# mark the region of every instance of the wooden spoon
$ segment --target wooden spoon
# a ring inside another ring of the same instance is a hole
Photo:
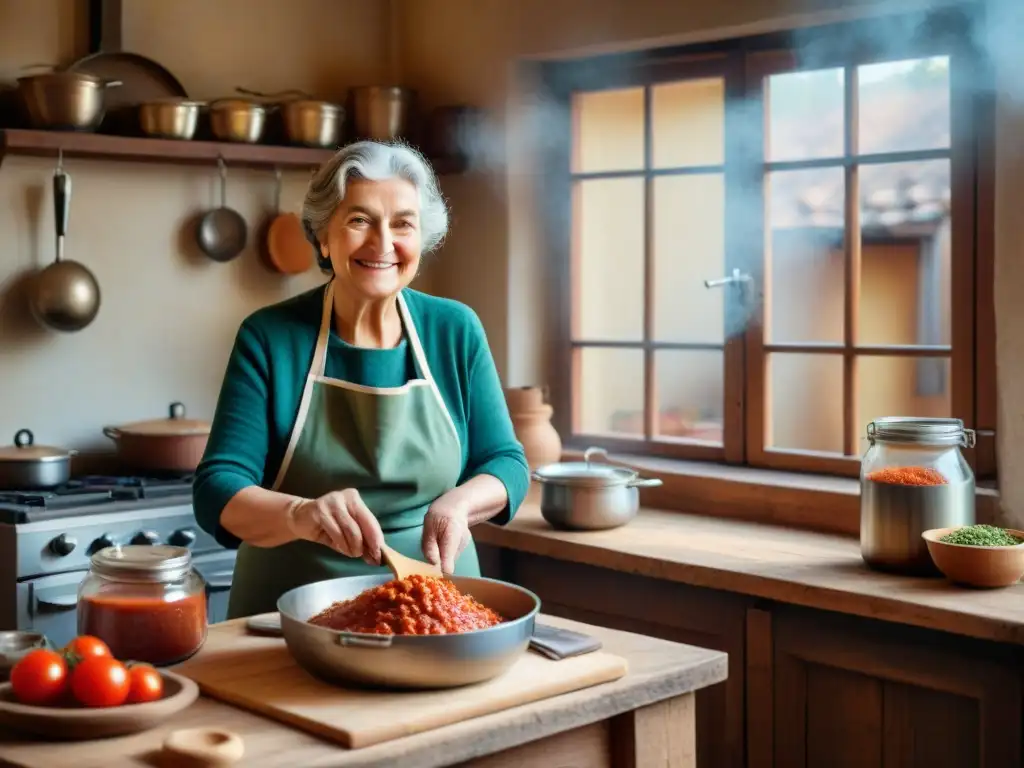
[[[444,577],[441,567],[408,557],[402,554],[385,544],[381,551],[383,563],[389,567],[396,579],[400,580],[413,575],[421,575],[431,577]]]
[[[166,765],[178,768],[221,768],[238,762],[244,756],[244,744],[240,736],[232,732],[219,729],[201,727],[172,731],[163,743],[163,753]]]

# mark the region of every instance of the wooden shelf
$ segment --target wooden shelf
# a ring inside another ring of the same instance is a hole
[[[65,157],[89,158],[103,160],[188,164],[215,164],[219,156],[231,166],[290,169],[313,169],[332,156],[334,150],[270,145],[125,137],[102,134],[57,131],[0,129],[0,163],[6,155],[45,157],[56,158],[61,150]]]

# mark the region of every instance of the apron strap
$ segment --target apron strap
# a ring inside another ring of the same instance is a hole
[[[457,443],[461,444],[458,432],[450,413],[431,372],[416,328],[405,300],[404,290],[397,297],[399,309],[407,332],[417,366],[420,370],[420,376],[427,380],[448,423],[455,437]]]

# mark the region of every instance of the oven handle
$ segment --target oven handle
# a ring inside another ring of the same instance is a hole
[[[210,574],[208,577],[204,576],[208,591],[223,591],[231,589],[233,572],[231,569],[227,571],[221,571]]]
[[[37,606],[59,611],[72,610],[76,608],[78,603],[78,597],[76,592],[71,594],[56,594],[48,597],[36,596],[36,602]]]

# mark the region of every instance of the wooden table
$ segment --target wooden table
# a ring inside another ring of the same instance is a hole
[[[359,750],[347,750],[277,722],[204,697],[160,728],[124,738],[66,744],[31,742],[15,734],[0,731],[0,764],[36,768],[158,767],[160,745],[170,730],[211,725],[231,730],[244,737],[246,753],[241,766],[302,766],[308,768],[339,766],[425,768],[456,766],[479,768],[528,768],[532,766],[571,768],[692,768],[696,757],[694,692],[727,679],[727,657],[724,653],[545,616],[541,620],[600,637],[607,651],[626,657],[630,671],[621,680]]]

